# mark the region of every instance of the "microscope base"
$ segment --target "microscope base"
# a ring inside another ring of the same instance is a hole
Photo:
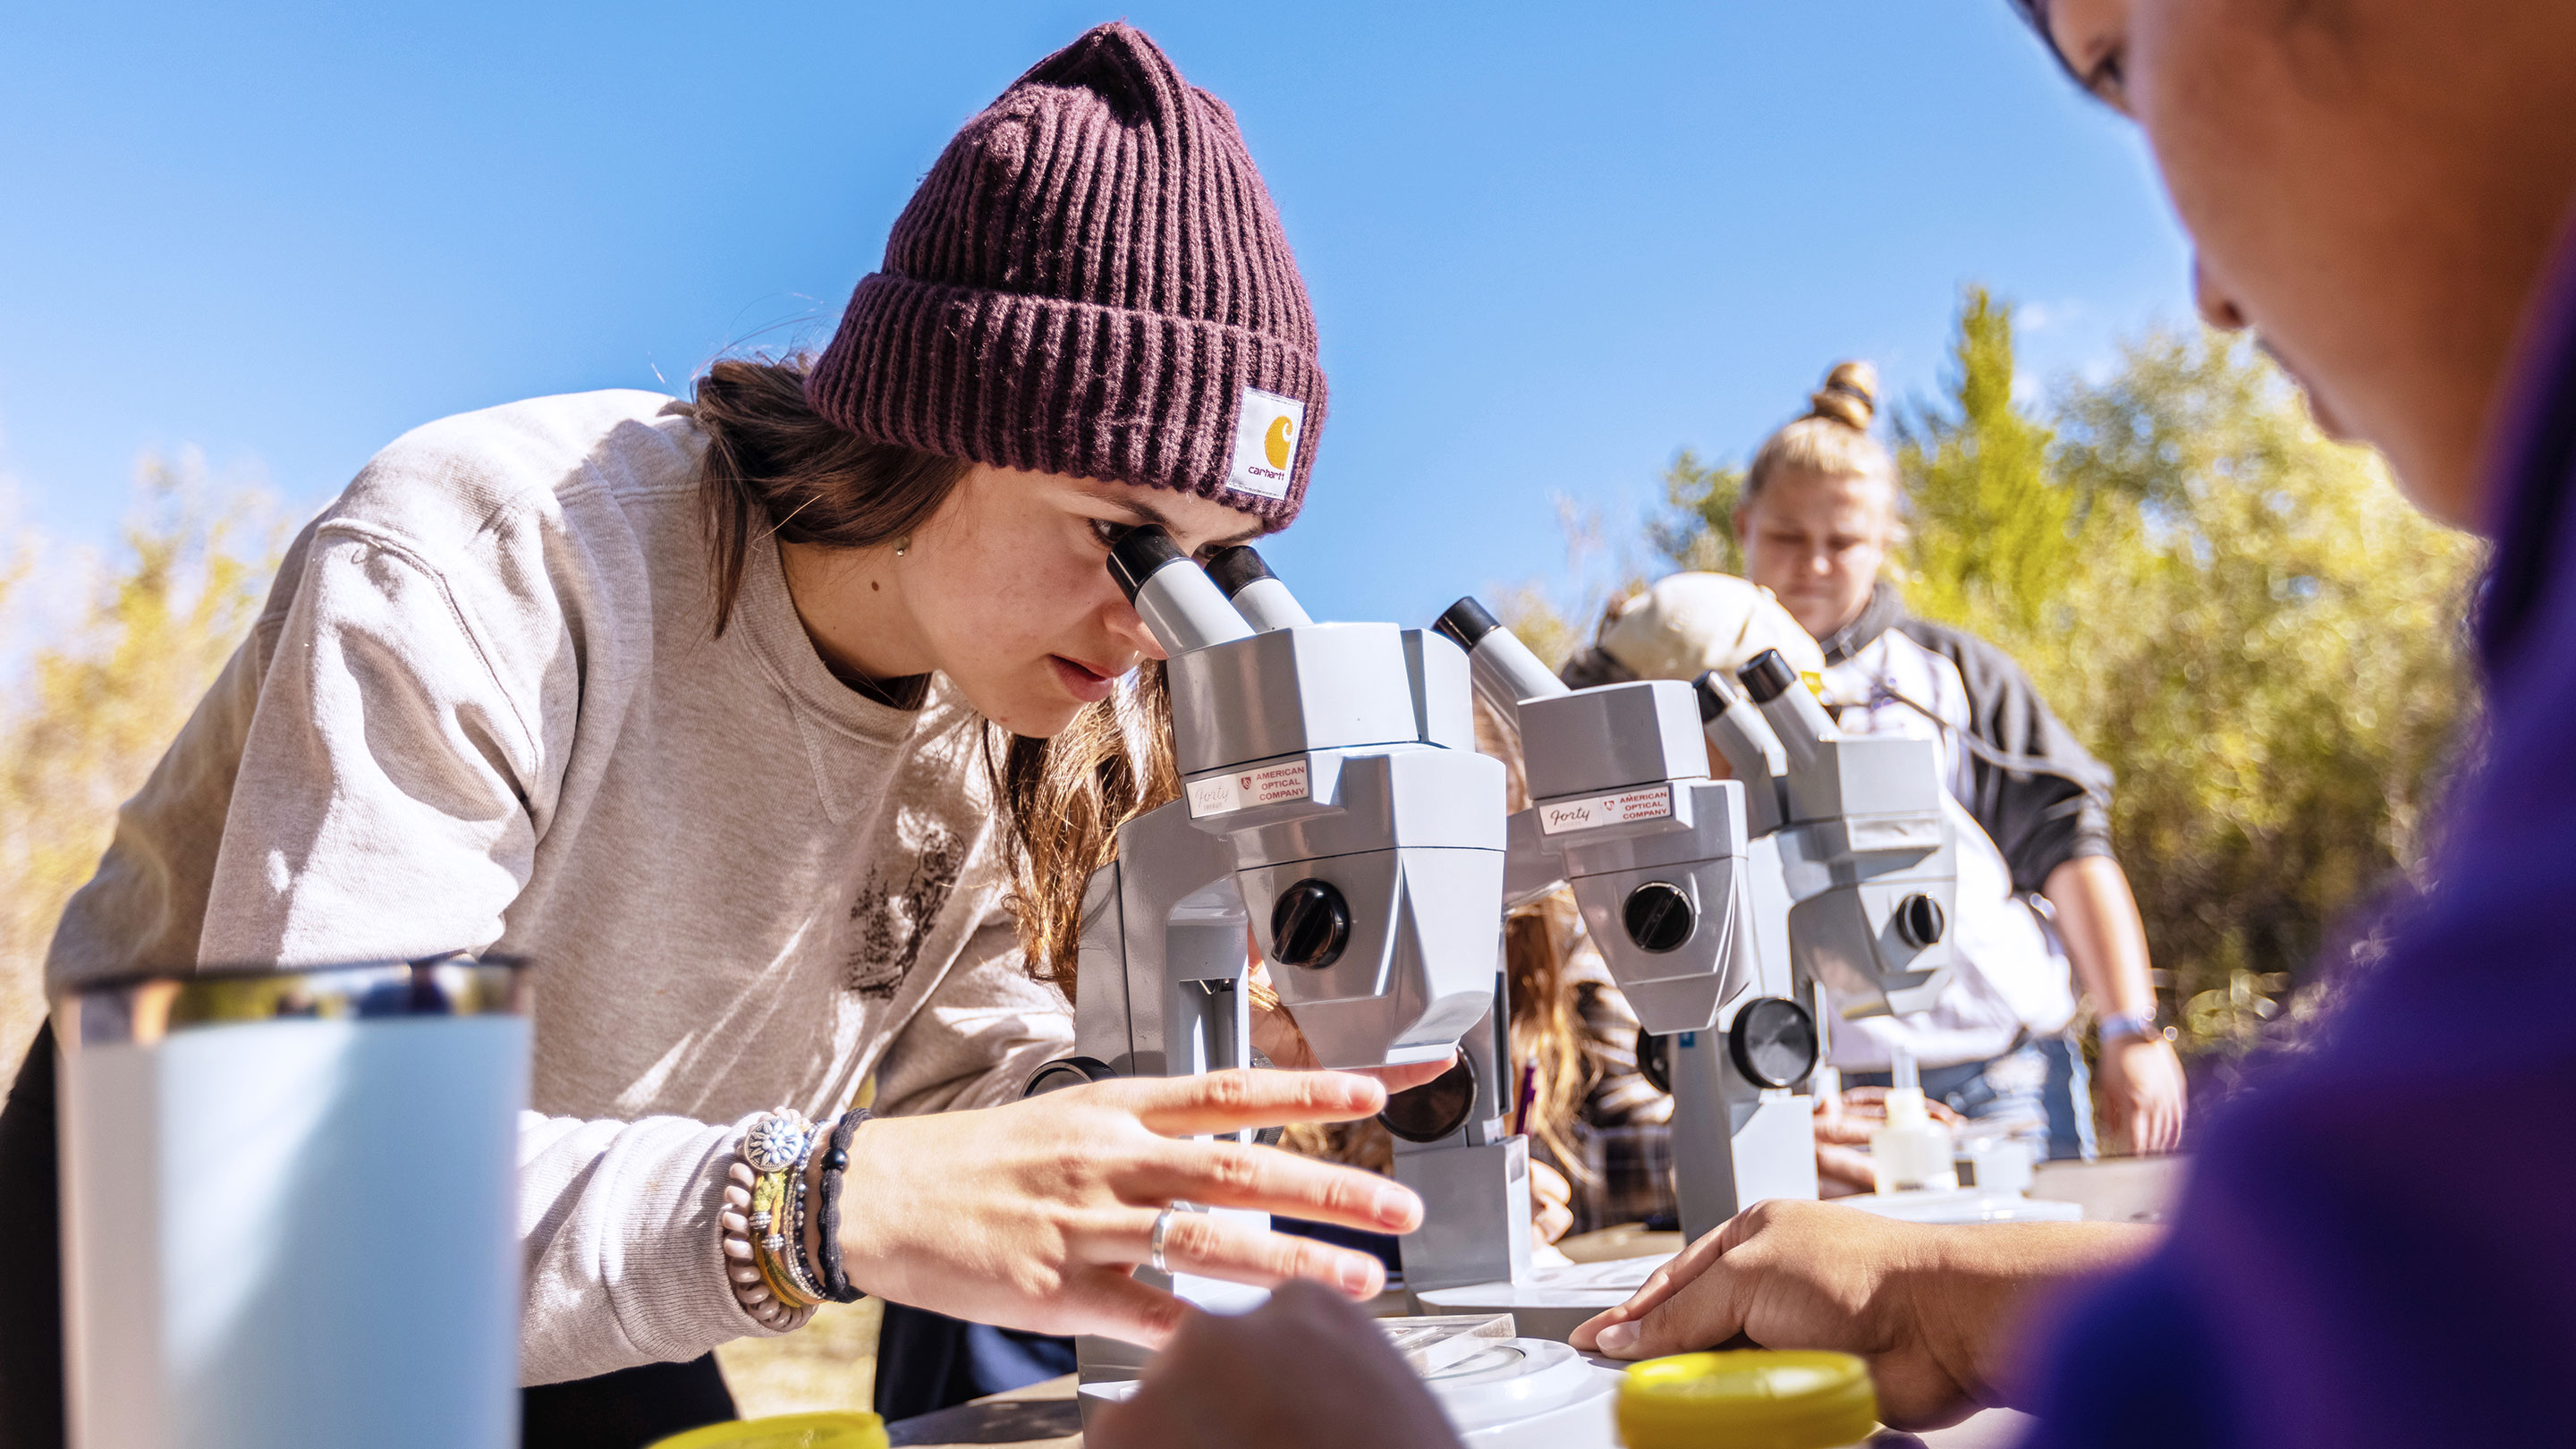
[[[1471,1286],[1420,1290],[1413,1295],[1423,1314],[1512,1314],[1518,1332],[1527,1337],[1563,1342],[1579,1324],[1629,1298],[1653,1271],[1674,1255],[1660,1255],[1603,1262],[1562,1264],[1534,1268],[1521,1283],[1499,1282]]]

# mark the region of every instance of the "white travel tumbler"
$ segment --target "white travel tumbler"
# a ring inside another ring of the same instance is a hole
[[[517,1443],[518,1280],[515,1124],[527,1097],[530,1041],[523,972],[512,964],[456,958],[260,972],[211,971],[128,979],[82,989],[57,1001],[67,1407],[73,1449],[228,1449],[360,1445],[376,1449],[507,1449]]]

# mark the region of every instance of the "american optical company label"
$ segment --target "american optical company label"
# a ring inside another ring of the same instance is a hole
[[[1547,835],[1669,817],[1673,814],[1670,785],[1660,785],[1627,791],[1544,804],[1538,807],[1541,830]]]
[[[1255,806],[1305,799],[1309,794],[1308,762],[1300,760],[1191,781],[1186,788],[1190,814],[1195,819]]]

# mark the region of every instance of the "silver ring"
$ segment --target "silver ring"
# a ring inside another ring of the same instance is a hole
[[[1150,1266],[1157,1272],[1168,1274],[1170,1270],[1165,1258],[1166,1240],[1175,1213],[1203,1213],[1209,1210],[1205,1206],[1183,1201],[1176,1201],[1161,1209],[1154,1222],[1149,1243]]]

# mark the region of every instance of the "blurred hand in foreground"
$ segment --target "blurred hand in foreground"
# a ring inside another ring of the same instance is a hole
[[[1429,1392],[1363,1311],[1309,1282],[1283,1283],[1263,1308],[1234,1318],[1191,1312],[1166,1348],[1152,1360],[1132,1401],[1104,1409],[1085,1441],[1098,1449],[1456,1449],[1458,1440]]]
[[[1740,1338],[1763,1348],[1839,1350],[1868,1361],[1885,1422],[1899,1428],[1939,1427],[2008,1400],[2006,1384],[2017,1375],[2015,1340],[2021,1317],[2045,1291],[2087,1273],[2119,1265],[2150,1247],[2159,1230],[2112,1224],[1988,1224],[1939,1228],[1899,1222],[1852,1209],[1792,1200],[1771,1200],[1742,1213],[1655,1272],[1629,1301],[1581,1325],[1569,1339],[1576,1348],[1626,1360],[1721,1347]]]

